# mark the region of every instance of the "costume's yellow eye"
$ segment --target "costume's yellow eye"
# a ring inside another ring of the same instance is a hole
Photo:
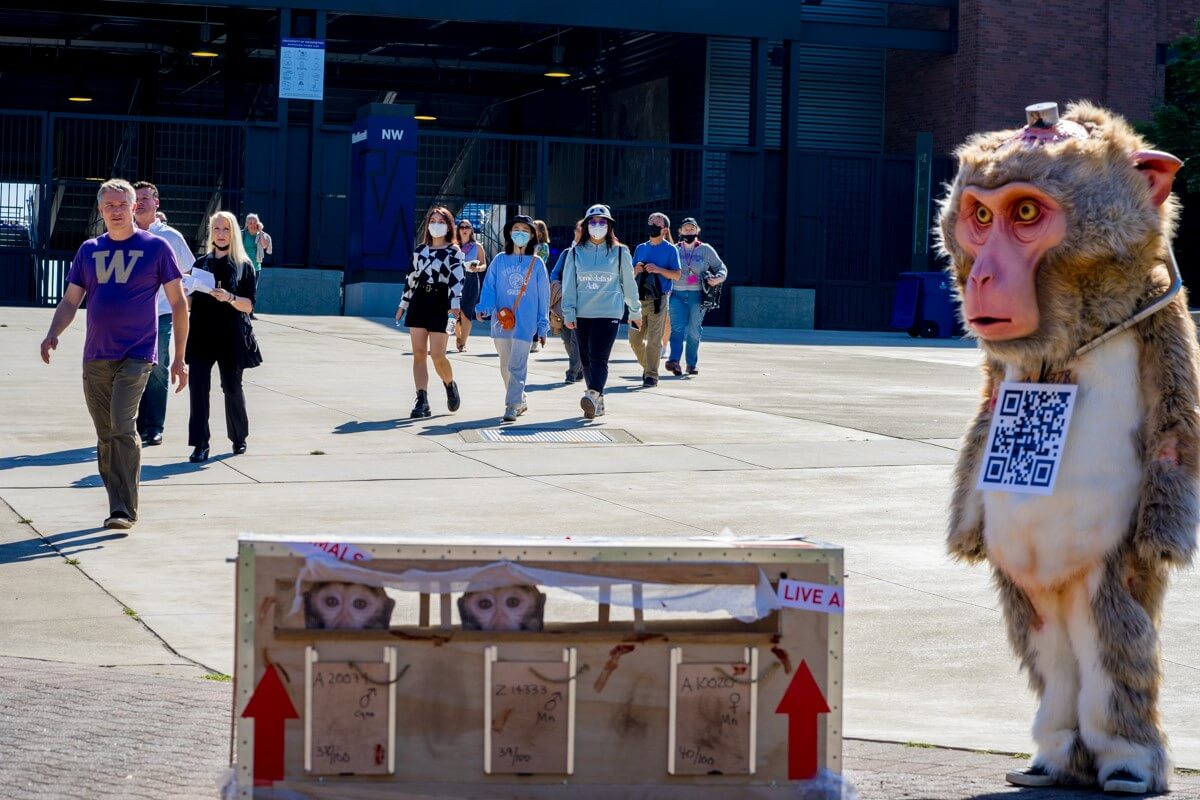
[[[976,207],[975,218],[978,223],[984,225],[990,224],[993,218],[993,215],[990,209],[982,205]]]
[[[1040,216],[1040,208],[1037,203],[1030,200],[1025,200],[1018,204],[1016,211],[1016,215],[1018,220],[1026,223],[1034,221]]]

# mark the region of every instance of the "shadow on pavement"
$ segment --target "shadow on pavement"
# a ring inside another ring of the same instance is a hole
[[[367,432],[392,430],[404,426],[412,421],[406,418],[394,418],[394,419],[374,421],[354,421],[343,423],[333,429],[334,434],[349,434]]]
[[[232,453],[222,453],[209,457],[205,462],[197,463],[192,463],[185,457],[179,462],[161,465],[151,464],[142,464],[140,481],[147,482],[166,479],[173,476],[184,475],[200,472],[208,464],[214,464],[235,457]],[[95,488],[104,486],[98,473],[74,480],[70,488]]]
[[[100,543],[125,538],[129,535],[123,532],[106,533],[103,527],[81,529],[45,536],[40,536],[16,542],[0,544],[0,564],[26,562],[40,559],[66,557],[82,552],[101,549]]]
[[[65,464],[81,463],[95,461],[96,457],[96,447],[84,447],[75,449],[34,455],[22,455],[0,458],[0,471],[33,466],[61,466]]]

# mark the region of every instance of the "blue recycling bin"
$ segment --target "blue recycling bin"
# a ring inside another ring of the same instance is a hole
[[[912,337],[941,338],[950,338],[958,333],[957,304],[948,274],[944,272],[905,272],[898,276],[891,316],[891,327],[907,331]]]

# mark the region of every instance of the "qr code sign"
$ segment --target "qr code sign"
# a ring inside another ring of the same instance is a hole
[[[1052,494],[1060,466],[1077,390],[1073,385],[1004,382],[1000,386],[977,487],[981,490],[1048,495]]]

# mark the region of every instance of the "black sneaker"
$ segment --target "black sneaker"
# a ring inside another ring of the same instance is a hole
[[[694,366],[687,366],[687,375],[693,376],[698,374],[698,369]]]
[[[1022,771],[1011,771],[1006,774],[1006,781],[1017,786],[1036,788],[1041,787],[1049,787],[1057,785],[1058,781],[1044,766],[1036,764]]]
[[[645,376],[643,379],[643,388],[650,388],[658,386],[658,381],[657,377],[651,376]]]
[[[678,361],[668,361],[665,365],[666,369],[676,376],[682,376],[683,372]]]
[[[105,520],[104,527],[108,529],[115,529],[124,530],[131,529],[134,525],[134,521],[129,515],[124,512],[114,512]]]
[[[456,382],[452,381],[445,385],[447,396],[447,407],[450,412],[455,412],[460,408],[461,402],[461,397]]]

